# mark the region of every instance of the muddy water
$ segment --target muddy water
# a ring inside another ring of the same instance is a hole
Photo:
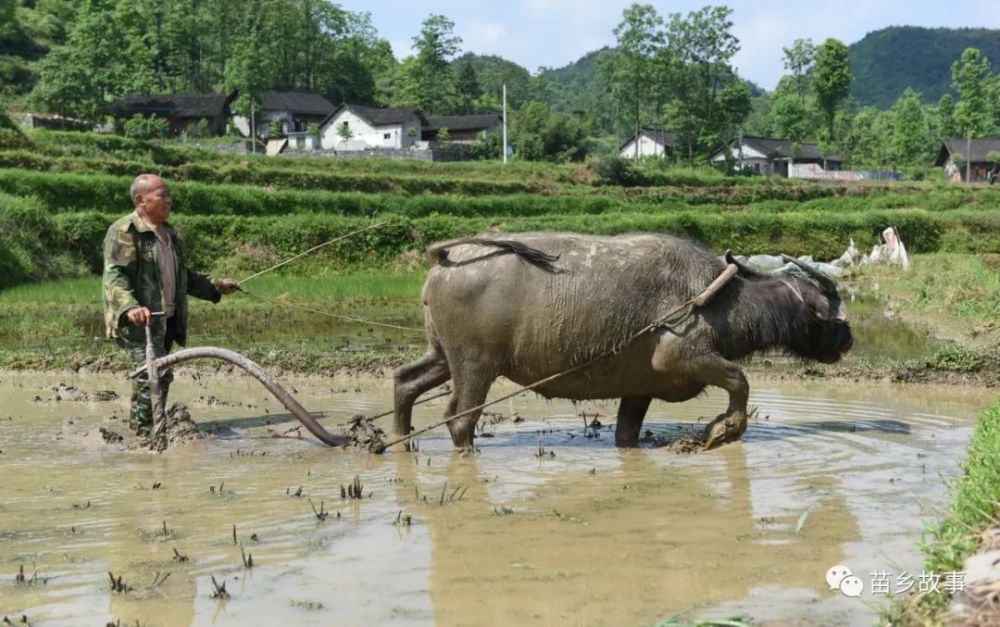
[[[127,389],[118,378],[0,374],[0,614],[42,625],[102,624],[111,621],[159,625],[332,624],[563,624],[618,625],[651,624],[675,615],[693,618],[746,615],[764,623],[870,624],[884,598],[867,593],[855,600],[828,590],[823,578],[828,567],[843,562],[866,580],[869,570],[920,570],[915,546],[922,526],[946,500],[946,480],[955,476],[976,415],[991,399],[973,390],[826,384],[755,384],[750,403],[759,410],[743,442],[705,454],[677,455],[663,449],[615,450],[607,427],[585,437],[581,410],[611,424],[614,406],[524,399],[501,405],[502,421],[484,425],[479,454],[461,457],[443,436],[423,438],[418,452],[375,457],[327,449],[306,437],[298,439],[288,418],[260,387],[243,378],[177,376],[172,399],[187,402],[196,421],[220,435],[158,456],[128,451],[102,441],[98,427],[121,431],[126,399],[107,402],[56,401],[51,385],[62,382],[84,391],[111,389],[125,397]],[[329,426],[355,413],[380,411],[390,405],[391,391],[385,380],[337,378],[292,381],[305,407],[330,410]],[[646,424],[656,438],[686,434],[725,406],[723,394],[714,393],[682,405],[654,404]],[[437,419],[444,405],[439,400],[418,409],[417,424]],[[343,500],[340,487],[358,475],[364,498]],[[226,584],[229,600],[213,600],[211,577]],[[110,592],[109,571],[132,588],[123,594]],[[237,539],[255,564],[247,571],[232,537],[235,523]],[[16,585],[13,578],[23,563],[30,585]],[[412,517],[412,526],[394,526],[399,511]],[[331,515],[320,521],[312,511],[321,505]],[[153,588],[155,573],[171,575]],[[174,548],[189,560],[175,561]]]

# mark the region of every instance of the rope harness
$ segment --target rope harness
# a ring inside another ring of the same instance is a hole
[[[674,327],[687,318],[697,308],[705,306],[739,271],[737,264],[729,263],[719,275],[698,295],[675,307],[628,338],[624,343],[584,362],[524,386],[497,399],[465,410],[433,424],[377,446],[372,452],[381,453],[388,448],[400,444],[450,422],[534,389],[559,378],[588,368],[609,357],[619,354],[640,337],[658,328]],[[423,332],[424,329],[377,322],[322,311],[250,293],[241,286],[246,282],[290,263],[326,246],[369,230],[382,227],[387,223],[376,223],[327,241],[266,269],[256,273],[240,281],[239,291],[254,299],[331,318],[406,331]],[[130,374],[130,379],[144,370],[148,373],[153,399],[159,396],[158,370],[177,360],[179,353],[156,359],[153,349],[151,330],[147,325],[147,362],[145,368],[140,368]],[[289,402],[299,411],[293,411],[320,439],[331,445],[340,445],[339,439],[321,437],[317,431],[323,431],[311,416],[292,397],[288,403],[279,393],[284,389],[273,391],[289,407]],[[154,441],[165,440],[163,416],[154,425]],[[248,362],[260,380],[272,381],[260,367]],[[451,391],[445,391],[412,403],[418,405],[448,395]],[[183,351],[187,353],[211,351],[233,352],[210,348],[204,349],[194,349]],[[393,409],[367,419],[371,421],[393,414]],[[219,357],[215,353],[196,356]],[[357,421],[359,417],[340,426],[349,425]],[[310,428],[312,422],[316,429]]]
[[[522,387],[517,390],[492,401],[470,408],[433,424],[390,441],[374,451],[380,453],[390,447],[395,446],[450,422],[526,392],[559,378],[585,369],[611,356],[618,354],[638,338],[649,332],[659,328],[675,326],[688,317],[695,309],[704,305],[738,273],[738,266],[729,263],[716,279],[697,296],[679,305],[631,336],[621,345],[587,361]]]
[[[258,301],[266,302],[293,309],[335,319],[362,324],[413,332],[423,333],[426,329],[421,328],[396,325],[388,323],[377,322],[355,317],[340,315],[282,301],[251,293],[240,286],[239,291],[243,293],[249,297]]]
[[[388,224],[383,222],[381,223],[376,223],[366,227],[352,231],[342,236],[337,237],[320,244],[288,259],[247,277],[239,282],[241,285],[251,280],[297,260],[326,246],[372,229],[379,228]]]

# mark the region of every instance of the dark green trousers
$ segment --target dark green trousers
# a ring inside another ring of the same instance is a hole
[[[169,388],[173,380],[173,372],[169,368],[160,372],[160,405],[154,409],[152,405],[148,376],[145,370],[133,380],[129,421],[129,428],[139,435],[148,435],[152,430],[155,412],[166,411]],[[176,319],[172,317],[167,319],[163,342],[159,343],[154,334],[155,352],[157,358],[169,354],[176,337]],[[127,340],[118,342],[125,349],[132,364],[136,367],[146,366],[146,344]]]

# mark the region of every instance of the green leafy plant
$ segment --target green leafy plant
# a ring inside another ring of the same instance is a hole
[[[157,117],[152,115],[146,116],[139,114],[128,119],[125,123],[123,128],[125,136],[134,139],[147,140],[165,137],[168,133],[169,129],[169,124],[166,119]]]

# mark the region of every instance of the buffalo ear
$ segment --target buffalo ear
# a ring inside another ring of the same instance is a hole
[[[830,277],[814,268],[810,265],[802,262],[795,258],[788,255],[782,254],[782,259],[788,263],[791,263],[800,269],[810,278],[816,281],[822,290],[829,295],[837,295],[837,285]]]
[[[735,265],[738,269],[738,276],[749,280],[765,278],[765,275],[740,262],[732,255],[731,250],[727,249],[724,256],[725,263]]]

